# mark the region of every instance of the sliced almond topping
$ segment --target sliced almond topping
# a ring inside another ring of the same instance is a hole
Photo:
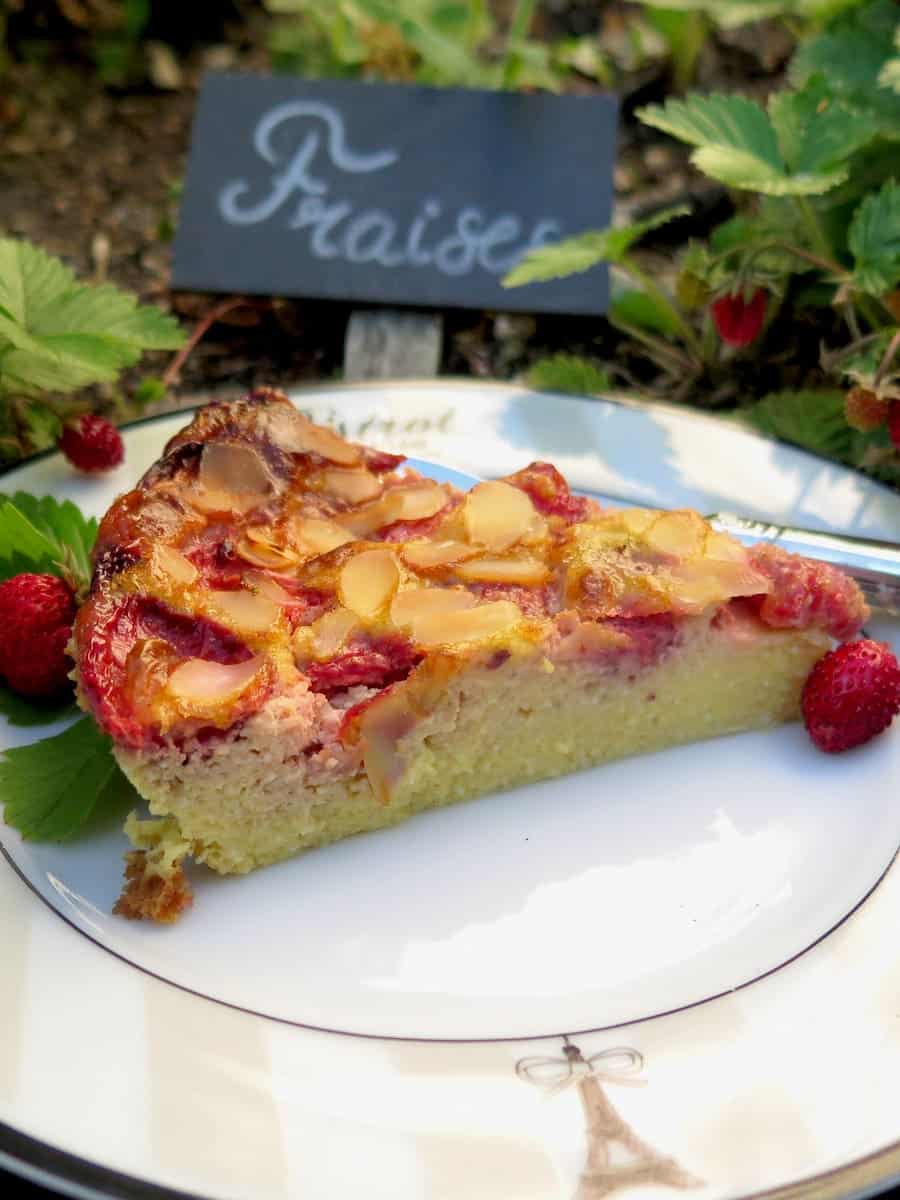
[[[549,571],[545,564],[535,559],[527,558],[509,559],[486,557],[480,557],[459,564],[455,569],[455,574],[464,580],[530,585],[542,584],[549,576]]]
[[[436,482],[424,481],[411,485],[390,490],[384,497],[385,507],[390,521],[413,521],[428,518],[435,515],[445,507],[448,501],[447,493]]]
[[[437,612],[418,618],[413,627],[413,640],[423,647],[437,647],[485,639],[514,627],[523,618],[520,609],[510,601],[501,600],[466,609],[449,612]]]
[[[192,562],[177,550],[163,543],[158,543],[153,547],[152,558],[154,571],[158,571],[171,580],[182,585],[190,585],[198,578],[199,572]]]
[[[336,522],[326,518],[296,517],[291,521],[291,530],[298,543],[301,550],[312,556],[318,556],[354,540],[354,536]]]
[[[294,453],[312,453],[340,465],[352,465],[360,461],[361,455],[360,448],[349,443],[328,427],[314,424],[301,414],[297,412],[295,417],[279,426],[276,439],[279,446],[286,451]]]
[[[278,582],[269,575],[259,572],[248,572],[244,577],[245,585],[280,606],[293,602],[294,598],[290,593],[280,586]]]
[[[206,488],[198,483],[189,490],[186,498],[193,508],[208,516],[229,516],[248,512],[265,502],[267,497],[261,494],[249,493],[239,496],[236,492]]]
[[[230,591],[210,591],[209,601],[216,613],[221,615],[229,628],[246,635],[257,635],[267,632],[275,624],[280,612],[279,605],[273,600],[261,594],[242,590]]]
[[[644,508],[621,509],[617,514],[621,526],[628,532],[634,535],[641,535],[658,518],[659,514],[657,510]]]
[[[360,627],[358,615],[346,608],[336,608],[326,613],[309,627],[309,644],[313,654],[320,659],[330,659],[344,644],[349,636]]]
[[[277,543],[272,530],[264,526],[250,526],[239,540],[236,548],[238,553],[244,560],[257,566],[280,570],[288,569],[299,562],[299,556],[288,547]]]
[[[427,570],[459,562],[476,554],[477,550],[463,542],[451,540],[441,541],[423,541],[410,542],[403,546],[401,552],[404,561],[414,569]]]
[[[322,472],[321,483],[324,491],[342,500],[355,504],[370,500],[378,496],[382,490],[382,484],[375,475],[365,469],[344,470],[333,469]]]
[[[364,505],[354,512],[342,513],[342,521],[358,535],[364,536],[384,526],[400,521],[414,521],[434,516],[446,506],[448,499],[447,493],[438,485],[429,481],[387,491],[380,499]]]
[[[201,659],[191,659],[181,664],[173,671],[168,680],[167,690],[186,715],[206,716],[238,699],[256,679],[264,664],[263,656],[256,656],[246,661],[236,664],[222,664]]]
[[[683,510],[662,514],[643,531],[643,540],[651,549],[684,559],[691,559],[701,554],[708,527],[698,513],[688,510]]]
[[[743,545],[733,538],[725,534],[709,528],[706,535],[703,552],[705,557],[711,560],[743,563],[747,562],[747,552]]]
[[[163,639],[151,638],[144,640],[138,640],[129,651],[126,661],[126,693],[138,719],[146,723],[153,723],[161,717],[161,702],[169,675],[174,665],[178,664],[178,659],[171,645]]]
[[[729,598],[735,597],[768,594],[774,589],[772,580],[760,573],[747,562],[707,560],[695,566],[698,572],[702,570],[711,573],[718,581],[723,590]],[[687,565],[683,565],[681,569],[683,571]]]
[[[727,597],[720,583],[712,576],[699,574],[691,575],[673,572],[666,582],[665,587],[675,608],[683,612],[698,613],[710,607],[720,605]]]
[[[422,587],[405,589],[396,594],[391,605],[390,616],[394,625],[401,627],[415,624],[420,618],[432,616],[436,614],[465,610],[475,607],[477,602],[475,596],[470,592],[462,588],[447,589]]]
[[[533,504],[525,492],[504,482],[490,481],[476,485],[468,495],[464,507],[464,521],[468,539],[474,543],[495,551],[502,551],[510,547],[527,535],[534,526],[536,514]]]
[[[341,569],[338,584],[340,597],[344,606],[364,619],[376,618],[387,606],[398,587],[400,579],[399,568],[393,553],[387,549],[378,548],[363,551],[353,556]]]
[[[271,493],[275,484],[262,458],[251,445],[222,442],[212,442],[205,445],[202,452],[198,474],[198,481],[202,488],[214,493],[232,493],[239,497],[261,497]]]

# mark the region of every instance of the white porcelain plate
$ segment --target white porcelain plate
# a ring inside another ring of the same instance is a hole
[[[672,750],[467,803],[234,880],[197,872],[195,909],[173,929],[150,928],[109,916],[119,888],[124,839],[114,825],[68,847],[27,844],[3,826],[0,841],[0,1163],[79,1195],[335,1199],[358,1194],[401,1200],[598,1200],[616,1191],[652,1195],[689,1187],[704,1197],[736,1197],[809,1182],[815,1193],[846,1194],[889,1184],[900,1167],[900,867],[891,867],[900,841],[900,727],[859,751],[833,758],[816,752],[799,725]],[[900,497],[845,470],[692,412],[540,394],[503,386],[432,382],[321,388],[295,393],[301,408],[357,438],[425,460],[433,474],[501,475],[539,456],[556,462],[578,489],[656,505],[722,509],[884,538],[900,534]],[[180,414],[129,429],[125,465],[105,481],[77,478],[57,455],[13,471],[3,486],[69,497],[96,514],[136,480],[186,418]],[[883,619],[868,630],[900,647],[900,626]],[[5,728],[2,747],[48,732]]]

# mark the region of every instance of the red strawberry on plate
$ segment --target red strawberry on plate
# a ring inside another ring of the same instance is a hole
[[[845,643],[824,656],[813,668],[804,687],[801,702],[803,718],[812,740],[823,751],[837,753],[865,743],[888,727],[900,709],[900,665],[887,643],[861,640]]]
[[[85,414],[66,425],[59,440],[59,448],[67,459],[79,470],[90,473],[104,472],[118,466],[124,459],[124,445],[121,435],[114,425],[104,418],[94,414]]]
[[[76,607],[73,592],[63,580],[52,575],[26,573],[12,577],[0,585],[0,673],[14,691],[29,697],[51,697],[61,692],[69,683],[68,676],[73,664],[64,650],[70,638]]]

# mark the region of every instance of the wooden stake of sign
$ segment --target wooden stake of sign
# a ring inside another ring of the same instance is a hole
[[[438,375],[443,335],[443,319],[438,315],[390,310],[356,310],[351,314],[344,343],[344,377],[347,381],[400,378],[429,378]]]

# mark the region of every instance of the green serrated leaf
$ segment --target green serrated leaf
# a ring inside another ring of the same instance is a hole
[[[666,336],[674,336],[678,331],[678,326],[670,309],[659,302],[657,298],[638,289],[625,287],[614,288],[610,304],[610,316],[629,325]]]
[[[36,564],[51,560],[59,555],[60,547],[54,538],[49,537],[36,527],[17,506],[6,500],[0,506],[0,560],[9,561],[21,557],[32,561]]]
[[[823,33],[800,46],[791,63],[790,72],[793,81],[800,83],[817,74],[825,78],[831,91],[844,99],[861,113],[868,114],[882,136],[896,139],[900,137],[900,95],[891,88],[879,83],[879,76],[892,56],[892,44],[897,24],[897,8],[893,0],[874,0],[869,3],[856,6],[834,23]]]
[[[29,727],[46,724],[76,715],[77,710],[74,700],[70,697],[55,701],[36,701],[19,695],[0,683],[0,712],[10,725],[18,727]]]
[[[847,179],[848,170],[841,165],[824,170],[799,169],[791,172],[782,157],[773,120],[760,106],[740,96],[716,94],[709,95],[691,94],[683,100],[669,99],[664,106],[652,105],[638,110],[639,119],[695,147],[690,160],[703,172],[731,187],[777,196],[821,194]],[[788,106],[784,104],[784,125],[788,126]]]
[[[36,497],[21,491],[11,497],[0,495],[0,580],[25,571],[71,576],[70,581],[77,589],[86,586],[90,578],[90,552],[96,539],[98,524],[95,518],[87,519],[71,501],[59,502],[52,496]],[[65,563],[70,570],[62,570]]]
[[[28,395],[43,390],[67,393],[88,384],[114,380],[122,368],[136,362],[145,350],[177,348],[184,339],[175,319],[153,307],[139,307],[135,296],[108,285],[96,287],[80,284],[69,267],[28,242],[7,238],[0,240],[0,392],[14,390]]]
[[[556,243],[536,248],[528,253],[501,282],[504,287],[514,287],[534,282],[539,282],[583,272],[602,262],[620,263],[632,246],[650,231],[688,212],[687,206],[681,205],[668,208],[642,221],[619,227],[611,227],[601,231],[588,231]]]
[[[844,413],[844,393],[839,391],[785,391],[767,395],[742,413],[754,427],[768,435],[822,455],[845,462],[854,462],[858,447],[859,437],[847,424]]]
[[[56,412],[46,404],[35,401],[24,407],[22,414],[30,446],[33,451],[38,452],[49,448],[55,444],[62,431],[62,422]]]
[[[848,107],[845,102],[832,96],[823,78],[815,76],[799,91],[776,93],[769,102],[769,115],[775,129],[781,154],[790,171],[801,177],[838,173],[846,177],[845,164],[852,155],[876,135],[870,119]]]
[[[854,259],[853,285],[861,291],[880,297],[900,285],[900,184],[890,180],[877,192],[866,197],[855,212],[848,231],[848,245]]]
[[[611,390],[612,384],[609,373],[585,358],[563,353],[558,353],[539,360],[533,364],[528,373],[527,380],[531,387],[544,390],[583,395],[604,393]]]
[[[110,739],[102,733],[90,718],[84,717],[62,733],[27,746],[7,750],[0,758],[0,799],[3,803],[5,822],[17,829],[26,840],[65,841],[74,837],[98,806],[114,807],[132,793],[112,755]]]

